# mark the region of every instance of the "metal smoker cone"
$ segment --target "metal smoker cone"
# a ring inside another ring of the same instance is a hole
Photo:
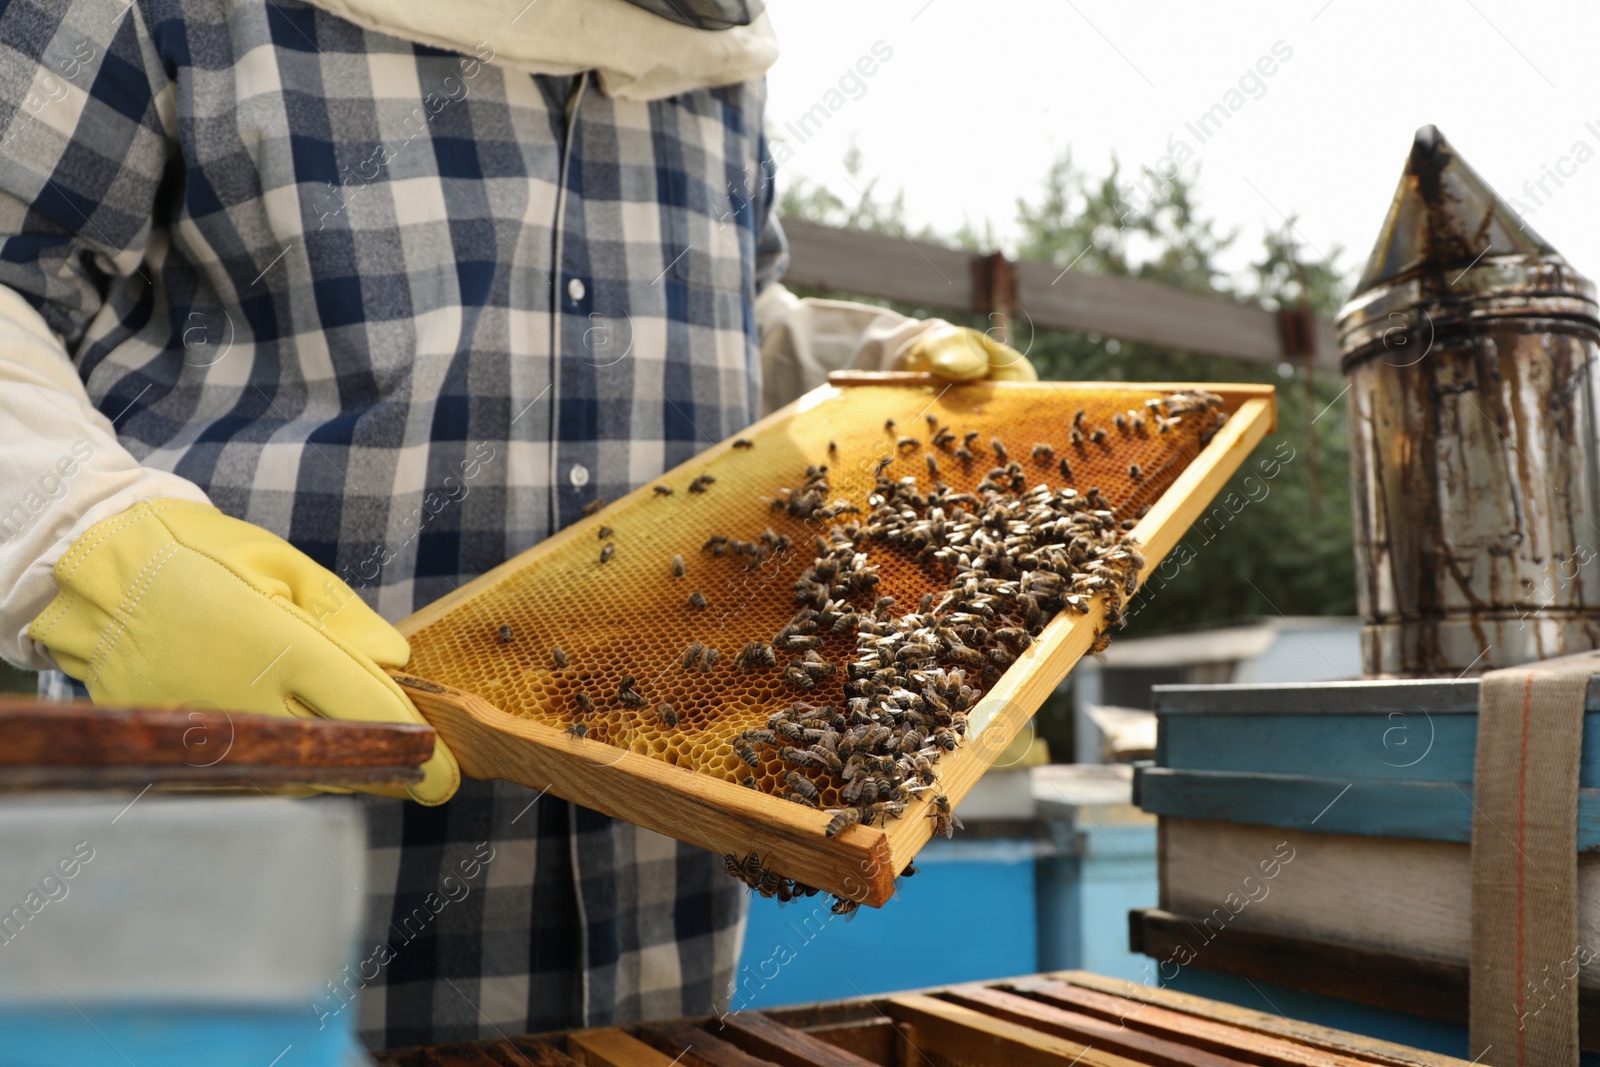
[[[1419,128],[1404,171],[1377,240],[1355,290],[1358,295],[1409,276],[1451,277],[1488,256],[1514,255],[1532,259],[1556,255],[1456,152],[1435,126]]]
[[[1355,541],[1365,671],[1375,677],[1455,676],[1600,647],[1600,514],[1594,458],[1595,416],[1591,378],[1600,332],[1593,286],[1512,210],[1431,125],[1419,130],[1370,259],[1338,325],[1350,399]]]

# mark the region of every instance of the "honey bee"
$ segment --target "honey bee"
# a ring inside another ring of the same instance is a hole
[[[956,440],[956,435],[947,427],[938,430],[932,439],[932,443],[937,447],[942,448],[946,448]]]
[[[1004,464],[1008,459],[1008,455],[1004,445],[998,437],[993,437],[990,442],[990,446],[997,458],[997,462]]]
[[[930,476],[936,479],[939,475],[939,469],[937,461],[933,454],[929,453],[925,457]]]
[[[1136,464],[1131,464],[1129,468],[1129,475],[1131,479],[1136,481],[1142,479],[1142,469]]]
[[[614,532],[612,528],[608,526],[602,525],[597,532],[597,539],[601,541],[605,541],[613,536]]]
[[[825,837],[833,838],[850,826],[854,825],[861,821],[861,813],[859,809],[853,807],[842,809],[835,813],[825,831]]]
[[[669,486],[658,484],[652,487],[655,495],[664,497],[674,495],[674,490]]]
[[[658,716],[665,725],[670,728],[675,728],[678,724],[679,718],[677,713],[673,706],[669,703],[664,702],[659,704],[656,710]]]
[[[903,436],[898,438],[895,446],[902,451],[910,451],[914,450],[920,446],[920,442],[917,438],[909,436]]]
[[[955,732],[950,728],[941,727],[936,729],[932,738],[937,747],[946,751],[952,751],[958,746],[958,738]]]
[[[1081,447],[1083,438],[1082,434],[1078,429],[1074,428],[1070,432],[1069,436],[1071,444],[1075,447]]]
[[[759,790],[759,785],[756,779],[752,776],[747,776],[740,782],[743,786],[749,789],[755,790]]]
[[[842,776],[843,770],[843,764],[838,755],[830,751],[821,743],[812,745],[809,751],[836,777]]]
[[[1054,457],[1054,450],[1052,446],[1047,443],[1040,443],[1033,446],[1031,454],[1034,461],[1044,464],[1050,463]]]
[[[937,416],[930,414],[925,414],[924,417],[928,425],[930,432],[936,428],[938,423]]]
[[[498,636],[501,643],[508,644],[512,642],[513,638],[513,634],[512,627],[508,624],[502,624],[498,629]]]
[[[830,440],[828,443],[828,452],[831,456],[837,453],[838,447],[835,441]]]
[[[785,780],[793,792],[801,796],[813,807],[817,806],[819,799],[819,793],[815,784],[809,779],[795,771],[790,771],[785,775]]]
[[[760,768],[760,756],[755,747],[746,739],[742,736],[735,736],[732,742],[732,748],[739,759],[752,768]]]
[[[953,836],[954,829],[963,827],[959,817],[954,814],[948,797],[940,793],[933,798],[929,817],[936,821],[935,833],[943,836],[948,839]]]
[[[1072,478],[1072,472],[1067,459],[1064,455],[1058,462],[1058,468],[1063,479],[1070,481]]]
[[[615,549],[613,543],[608,542],[602,549],[599,559],[600,564],[605,564],[613,557]]]
[[[688,487],[689,492],[698,494],[704,492],[707,487],[715,483],[716,479],[712,476],[708,474],[703,474],[692,480]]]
[[[568,655],[559,647],[553,647],[551,653],[553,662],[556,669],[562,669],[568,667]]]
[[[741,861],[735,854],[724,854],[725,870],[727,874],[743,882],[747,881]]]
[[[1100,444],[1104,442],[1106,438],[1105,430],[1096,428],[1090,436],[1091,441],[1096,444]]]
[[[584,505],[582,512],[585,517],[592,516],[605,506],[605,501],[601,498],[597,498]]]
[[[1099,654],[1104,652],[1109,646],[1111,642],[1111,634],[1108,630],[1101,633],[1096,639],[1090,650],[1090,654]]]
[[[704,610],[708,605],[707,599],[702,592],[696,590],[691,593],[687,599],[687,603],[690,608],[697,610]]]
[[[704,650],[704,646],[698,642],[691,642],[683,654],[681,660],[682,667],[686,670],[693,669],[697,664]]]
[[[957,459],[964,463],[970,463],[973,458],[972,453],[963,445],[955,450],[954,454]]]
[[[823,642],[823,637],[813,635],[793,634],[786,639],[786,646],[792,649],[815,649],[821,646]]]
[[[785,679],[790,685],[805,691],[815,690],[816,683],[812,675],[799,665],[792,665],[783,672]]]
[[[919,869],[914,866],[914,864],[908,863],[901,873],[901,877],[912,877],[919,873]]]
[[[913,765],[915,778],[921,785],[928,786],[932,785],[937,777],[931,760],[925,756],[917,755]]]
[[[593,711],[593,703],[590,697],[586,693],[580,692],[574,695],[573,700],[578,710],[583,713],[588,713]]]
[[[875,477],[881,477],[886,469],[893,461],[893,457],[882,457],[875,463],[874,474]]]
[[[583,723],[575,723],[565,732],[569,735],[576,738],[585,738],[588,732],[588,727]]]
[[[884,428],[886,432],[893,432],[896,426],[896,423],[894,419],[890,418],[885,421]]]
[[[635,688],[636,682],[633,676],[626,676],[619,685],[617,696],[619,701],[630,706],[643,706],[646,702],[643,696],[639,694]]]
[[[1114,425],[1119,431],[1126,432],[1128,427],[1128,421],[1126,416],[1122,413],[1118,413],[1113,416],[1113,421]]]
[[[746,450],[754,447],[752,442],[744,438],[737,438],[732,443],[732,448],[737,449]]]
[[[719,657],[720,657],[720,651],[713,647],[707,647],[701,655],[700,666],[701,673],[710,673]]]
[[[675,554],[672,558],[671,567],[673,578],[681,578],[685,576],[686,570],[686,566],[681,554]]]
[[[1083,409],[1077,409],[1073,417],[1072,426],[1075,428],[1081,428],[1084,423],[1086,416],[1086,411]]]
[[[780,759],[794,766],[810,769],[820,767],[822,762],[813,753],[806,749],[791,747],[786,747],[779,750]]]
[[[1146,427],[1146,420],[1142,415],[1134,414],[1131,417],[1130,422],[1134,430],[1138,433],[1143,434]]]

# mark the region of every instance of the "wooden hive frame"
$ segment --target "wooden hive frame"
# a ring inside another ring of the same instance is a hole
[[[769,870],[867,906],[881,906],[894,894],[894,879],[936,831],[926,798],[912,801],[904,816],[881,828],[856,824],[831,839],[824,835],[829,815],[634,751],[569,736],[561,729],[504,712],[478,695],[400,670],[394,675],[458,759],[465,776],[513,780],[720,854],[760,853]],[[987,383],[960,388],[986,395],[993,391],[1047,399],[1060,391],[1137,390],[1166,393],[1204,388],[1222,398],[1230,418],[1149,509],[1132,532],[1146,561],[1141,580],[1165,557],[1277,420],[1272,386],[1175,383],[1051,383]],[[939,790],[958,805],[1095,640],[1104,618],[1098,601],[1087,615],[1061,612],[971,710],[968,740],[939,762]],[[645,506],[653,496],[650,483],[399,622],[398,628],[410,639],[537,560],[581,542],[593,550],[596,528]],[[935,390],[923,375],[842,375],[743,432],[755,445],[782,437],[790,423],[864,385]],[[663,477],[720,469],[703,455]]]

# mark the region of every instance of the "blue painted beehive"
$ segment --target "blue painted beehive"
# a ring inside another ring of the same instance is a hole
[[[1471,948],[1471,858],[1478,681],[1467,679],[1158,687],[1154,691],[1159,734],[1154,762],[1135,771],[1135,802],[1159,817],[1160,907],[1130,914],[1130,938],[1152,961],[1152,979],[1181,986],[1191,969],[1267,982],[1464,1024]],[[1585,712],[1577,833],[1580,931],[1600,930],[1600,705],[1600,679],[1592,679]],[[1575,956],[1584,1048],[1600,1050],[1600,950]],[[1572,979],[1546,975],[1557,985]]]

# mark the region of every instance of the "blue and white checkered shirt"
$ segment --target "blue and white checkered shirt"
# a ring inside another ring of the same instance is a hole
[[[63,339],[92,400],[139,462],[192,480],[225,512],[273,531],[342,576],[391,621],[409,614],[578,518],[586,502],[620,496],[751,422],[762,396],[753,297],[782,268],[783,244],[763,177],[762,85],[705,89],[650,103],[610,100],[581,77],[527,76],[495,66],[490,43],[474,57],[409,44],[287,0],[14,0],[0,6],[0,283],[23,295]],[[743,891],[708,854],[507,783],[469,781],[441,808],[370,799],[369,934],[360,975],[363,1039],[388,1047],[709,1011],[727,997],[743,927]],[[445,876],[489,854],[466,895],[437,910]]]

